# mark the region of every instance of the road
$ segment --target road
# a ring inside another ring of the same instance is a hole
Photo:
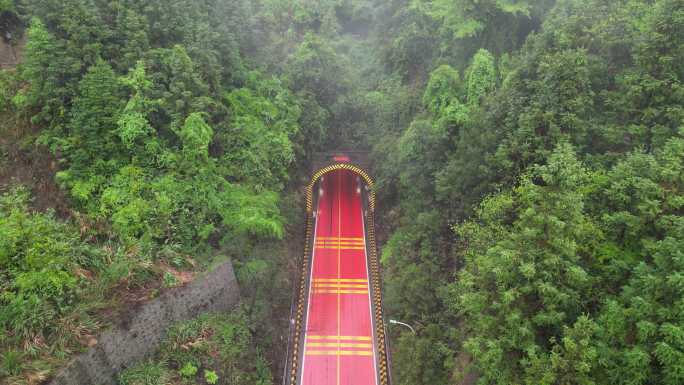
[[[370,299],[362,198],[361,194],[362,184],[357,175],[349,170],[338,170],[321,177],[316,215],[313,250],[304,342],[303,357],[300,385],[378,385],[376,365],[377,350],[373,333],[373,324]]]

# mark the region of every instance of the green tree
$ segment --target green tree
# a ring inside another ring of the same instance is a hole
[[[497,75],[493,56],[487,50],[481,49],[474,56],[471,64],[466,71],[465,79],[466,87],[466,99],[469,104],[479,104],[482,98],[494,91],[496,85]]]
[[[162,136],[170,135],[169,129],[174,132],[181,127],[189,115],[194,112],[207,111],[217,103],[210,97],[209,88],[198,72],[195,64],[184,46],[176,44],[173,48],[165,49],[157,49],[150,51],[149,57],[145,62],[145,70],[149,75],[150,87],[145,96],[158,102],[158,106],[150,113],[150,123],[157,131]]]
[[[53,110],[64,110],[60,105],[65,92],[61,83],[63,75],[62,69],[58,66],[63,55],[63,49],[41,21],[34,17],[26,33],[28,41],[25,52],[24,60],[20,69],[21,77],[31,85],[30,89],[26,92],[24,101],[25,107],[35,108],[40,113],[35,117],[36,122],[47,118]]]
[[[426,86],[423,98],[423,102],[431,113],[436,115],[443,114],[449,108],[453,106],[457,106],[462,98],[463,88],[459,73],[451,67],[447,65],[442,65],[433,71]]]
[[[518,187],[485,200],[473,221],[455,227],[463,241],[466,267],[458,274],[458,281],[450,287],[450,295],[445,299],[453,311],[464,317],[464,325],[472,331],[463,345],[473,357],[484,381],[500,384],[515,383],[563,383],[565,378],[584,384],[591,383],[588,376],[597,352],[590,349],[575,351],[574,344],[590,342],[592,327],[578,325],[594,322],[581,316],[595,299],[591,292],[594,279],[591,269],[594,259],[596,243],[602,240],[602,234],[597,225],[585,214],[586,184],[591,182],[591,176],[577,160],[569,145],[560,145],[552,155],[547,166],[536,167],[532,174],[525,176]],[[518,360],[506,359],[512,355],[522,357]],[[580,333],[576,338],[572,334],[575,329]]]
[[[144,61],[139,61],[134,69],[131,69],[128,75],[121,79],[122,83],[131,89],[132,93],[124,108],[121,112],[117,121],[118,134],[123,144],[130,150],[139,138],[152,134],[154,131],[149,121],[149,116],[157,103],[148,97],[152,83],[147,77]]]
[[[149,24],[145,16],[132,9],[128,8],[123,4],[116,2],[112,2],[108,10],[116,15],[115,25],[113,26],[112,41],[108,47],[112,52],[108,56],[119,59],[116,61],[117,69],[124,71],[134,67],[138,61],[142,59],[144,54],[150,49],[151,44],[149,40]]]
[[[213,129],[205,122],[200,113],[193,113],[188,116],[185,123],[178,133],[182,141],[184,154],[190,158],[198,157],[207,159],[208,155],[208,147],[213,137]]]
[[[328,42],[316,35],[310,33],[305,36],[303,41],[290,58],[286,69],[292,83],[292,89],[297,92],[308,91],[314,95],[318,103],[324,106],[332,106],[339,97],[347,92],[349,87],[346,76],[347,68],[342,63],[343,59],[337,55]]]
[[[393,1],[388,3],[386,12],[392,14],[391,18],[379,20],[379,42],[381,49],[381,58],[388,71],[397,73],[406,81],[423,79],[432,66],[433,61],[439,49],[440,42],[437,36],[438,25],[433,18],[420,9],[407,6],[408,1]]]
[[[121,142],[116,134],[117,123],[122,106],[124,93],[118,78],[110,66],[105,61],[99,61],[96,65],[92,66],[80,82],[71,112],[71,117],[67,125],[68,135],[56,141],[68,165],[68,169],[59,173],[58,179],[70,189],[72,195],[82,204],[87,205],[107,181],[108,177],[116,171],[122,162],[122,149]]]
[[[492,21],[491,18],[503,15],[508,15],[529,17],[535,2],[531,1],[497,0],[478,1],[476,0],[435,0],[433,1],[422,1],[418,3],[422,6],[426,7],[429,14],[434,17],[442,20],[443,28],[451,32],[455,37],[459,38],[470,37],[480,32]]]
[[[299,129],[298,123],[301,111],[291,93],[275,78],[267,79],[255,71],[249,74],[249,81],[246,87],[234,90],[226,95],[226,100],[231,112],[230,128],[218,136],[225,152],[222,159],[231,177],[257,187],[277,191],[283,189],[283,182],[287,180],[289,169],[294,160],[294,151],[292,141]]]

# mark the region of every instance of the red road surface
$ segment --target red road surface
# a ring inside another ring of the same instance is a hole
[[[320,183],[314,240],[314,246],[307,312],[301,385],[377,385],[376,357],[367,267],[360,179],[352,171],[338,170],[324,176]]]

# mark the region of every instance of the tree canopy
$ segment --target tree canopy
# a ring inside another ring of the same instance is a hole
[[[381,249],[385,315],[414,325],[416,335],[389,328],[395,385],[473,384],[680,384],[684,382],[682,305],[684,168],[684,3],[680,0],[346,0],[170,1],[0,0],[0,31],[13,30],[11,44],[21,50],[22,62],[16,69],[0,71],[0,183],[0,242],[0,381],[19,383],[54,369],[85,344],[79,339],[99,329],[97,314],[112,293],[172,284],[185,271],[201,271],[219,258],[233,257],[239,279],[254,288],[236,319],[208,318],[189,324],[194,333],[235,330],[226,341],[209,340],[232,361],[221,364],[189,354],[185,363],[176,348],[167,346],[150,361],[123,374],[122,384],[153,372],[160,378],[188,379],[206,368],[228,384],[231,370],[252,381],[278,382],[281,348],[276,346],[286,329],[294,261],[287,258],[301,231],[301,190],[313,152],[341,148],[368,150],[378,188],[377,231]],[[41,199],[41,188],[17,186],[6,176],[26,158],[37,168],[49,159],[42,186],[55,182],[68,210],[59,213],[34,209],[31,195]],[[229,346],[245,347],[252,338],[258,350],[234,352]],[[252,360],[254,364],[233,366],[233,360]],[[80,324],[82,333],[66,327]]]

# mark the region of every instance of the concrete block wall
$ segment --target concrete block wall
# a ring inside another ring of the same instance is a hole
[[[16,45],[12,45],[8,42],[0,35],[0,69],[12,69],[16,67],[19,62],[20,64],[22,54],[26,41],[24,36]]]
[[[168,291],[156,299],[128,312],[129,316],[124,318],[114,327],[100,335],[97,345],[72,360],[69,365],[56,375],[49,385],[116,385],[116,374],[122,370],[134,365],[153,353],[158,349],[167,329],[174,323],[194,318],[203,313],[224,312],[233,309],[239,300],[239,290],[231,263],[227,261],[186,286]]]

